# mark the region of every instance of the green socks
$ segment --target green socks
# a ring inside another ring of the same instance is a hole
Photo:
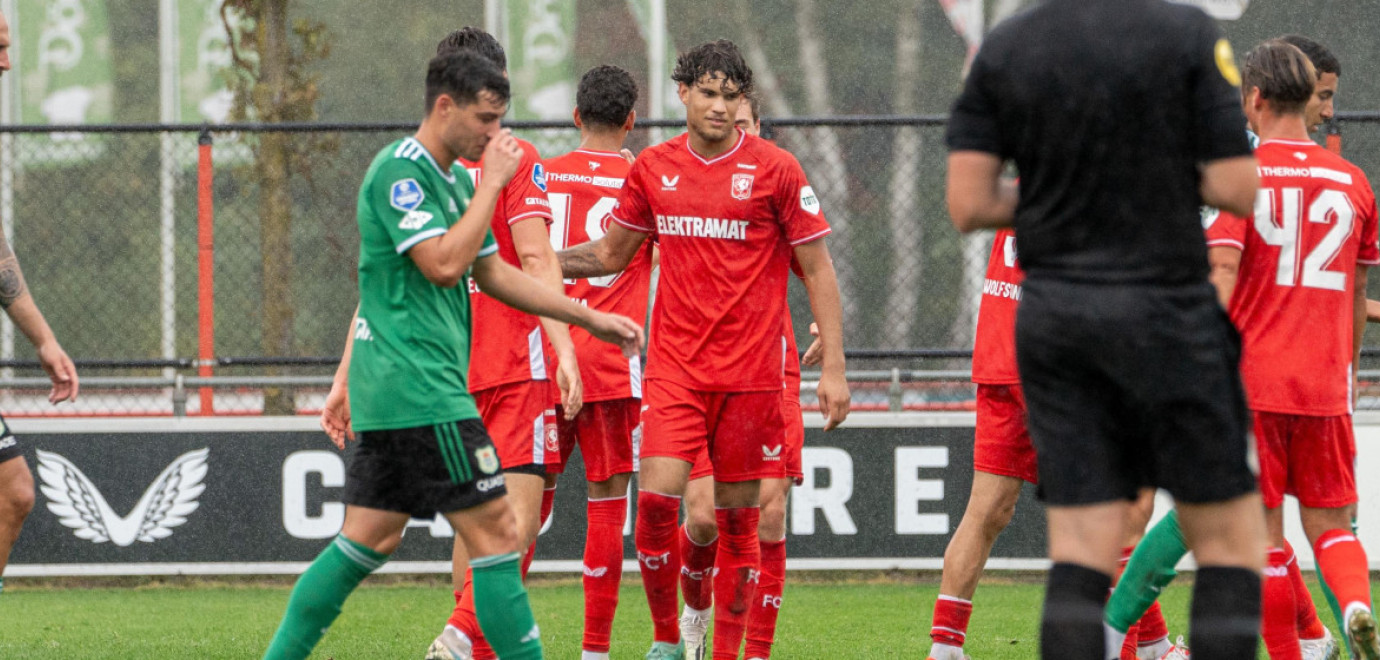
[[[293,589],[282,622],[264,656],[265,660],[282,660],[305,659],[340,612],[345,600],[364,578],[387,561],[389,557],[341,536],[337,537],[313,562],[300,577]]]
[[[520,574],[520,553],[501,554],[471,560],[472,582],[478,618],[482,632],[498,657],[504,660],[541,660],[543,656],[539,633]]]
[[[1177,520],[1176,512],[1172,511],[1149,530],[1136,547],[1125,570],[1106,605],[1105,622],[1118,632],[1125,633],[1139,620],[1160,595],[1161,590],[1176,577],[1175,565],[1187,554],[1187,547]]]

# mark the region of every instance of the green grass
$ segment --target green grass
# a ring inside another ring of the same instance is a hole
[[[87,588],[10,578],[0,599],[0,658],[257,658],[262,653],[286,605],[288,583],[138,580]],[[789,578],[774,656],[782,659],[899,658],[923,660],[929,647],[928,626],[937,587],[935,575],[870,575],[865,579],[824,580],[804,574]],[[420,658],[454,604],[447,583],[438,580],[404,581],[386,577],[372,579],[354,594],[313,657],[339,659]],[[979,587],[966,650],[978,660],[1029,660],[1038,656],[1038,626],[1042,589],[1036,580],[995,578]],[[579,658],[583,600],[578,579],[535,579],[531,592],[548,658]],[[650,641],[650,624],[643,596],[635,575],[626,578],[614,632],[613,659],[641,658]],[[1166,590],[1162,603],[1173,634],[1185,634],[1190,586],[1180,581]],[[1331,615],[1322,604],[1322,619],[1331,624]]]

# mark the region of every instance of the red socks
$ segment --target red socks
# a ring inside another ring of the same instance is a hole
[[[1343,612],[1352,604],[1361,604],[1369,609],[1370,593],[1367,556],[1359,540],[1349,530],[1335,529],[1326,532],[1318,538],[1314,548],[1317,566],[1323,578],[1331,590]]]
[[[972,602],[954,597],[940,594],[935,603],[930,638],[936,643],[957,647],[962,647],[964,643],[967,629],[973,608]]]
[[[716,573],[715,566],[719,543],[718,535],[707,544],[699,545],[689,536],[688,529],[682,526],[678,533],[681,558],[680,582],[682,597],[688,607],[698,610],[708,609],[713,603],[713,578]]]
[[[737,660],[744,636],[747,613],[759,579],[760,552],[758,535],[759,509],[755,507],[715,509],[720,539],[716,564],[718,572],[714,580],[714,607],[713,660]]]
[[[539,528],[545,526],[550,517],[553,507],[556,488],[543,489],[542,499],[539,512],[541,524]],[[536,540],[534,540],[525,553],[521,567],[521,573],[524,579],[527,574],[534,557],[536,545]]]
[[[1296,628],[1301,639],[1318,639],[1326,636],[1326,631],[1317,614],[1309,591],[1305,583],[1293,548],[1286,539],[1284,543],[1285,558],[1291,584],[1293,588],[1296,613]]]
[[[1301,660],[1297,623],[1294,588],[1290,579],[1285,549],[1270,548],[1264,574],[1262,604],[1262,636],[1271,660]]]
[[[623,550],[622,530],[626,516],[627,497],[587,501],[588,528],[583,562],[584,570],[583,582],[585,603],[585,618],[583,650],[604,653],[609,651],[611,628],[618,602],[622,568]]]
[[[679,642],[677,579],[680,571],[679,545],[675,538],[677,530],[681,498],[640,490],[638,497],[635,541],[641,573],[654,627],[654,640],[674,644]]]
[[[775,542],[759,542],[760,552],[760,564],[759,581],[749,609],[747,624],[745,658],[770,658],[777,620],[781,607],[785,573],[786,556],[785,539]]]

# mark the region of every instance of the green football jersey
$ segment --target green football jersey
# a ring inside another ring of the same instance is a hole
[[[467,277],[454,287],[444,288],[431,283],[406,253],[421,241],[441,236],[462,216],[475,191],[470,176],[457,165],[443,172],[427,150],[413,137],[391,143],[375,157],[362,183],[357,204],[357,219],[361,236],[359,271],[359,312],[355,327],[348,383],[354,431],[408,428],[480,417],[466,383],[470,350],[471,319]],[[498,248],[490,231],[486,236],[478,257],[496,254]]]

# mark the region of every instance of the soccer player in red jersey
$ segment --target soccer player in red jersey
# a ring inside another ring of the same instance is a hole
[[[1273,660],[1300,658],[1293,589],[1285,562],[1282,505],[1285,493],[1298,497],[1303,528],[1314,548],[1319,570],[1344,611],[1345,629],[1357,658],[1380,659],[1375,619],[1372,615],[1366,553],[1351,529],[1349,507],[1356,502],[1352,416],[1355,378],[1365,321],[1365,285],[1368,268],[1378,263],[1376,199],[1363,170],[1309,141],[1303,111],[1314,91],[1316,70],[1300,50],[1281,40],[1270,40],[1253,49],[1244,59],[1242,88],[1248,120],[1262,141],[1256,152],[1262,181],[1251,219],[1222,213],[1207,230],[1215,280],[1242,335],[1242,373],[1252,413],[1260,465],[1260,480],[1271,543],[1264,588],[1263,636]]]
[[[778,465],[768,461],[785,432],[781,411],[784,362],[781,338],[790,257],[798,260],[821,336],[822,372],[818,392],[828,431],[845,420],[850,398],[844,372],[841,313],[837,282],[823,237],[831,231],[800,166],[789,153],[733,127],[736,110],[752,87],[752,74],[735,45],[723,40],[701,45],[679,57],[673,76],[687,111],[687,133],[643,151],[630,171],[604,238],[558,253],[566,278],[604,276],[624,269],[649,235],[656,235],[661,255],[661,276],[652,317],[653,336],[648,358],[636,543],[654,626],[654,642],[647,659],[682,658],[676,598],[680,560],[676,535],[680,504],[695,456],[707,447],[714,468],[716,519],[720,537],[716,560],[714,658],[738,658],[757,577],[760,479],[780,476]]]
[[[1026,408],[1015,357],[1015,321],[1024,275],[1017,258],[1014,231],[1005,228],[996,232],[984,283],[974,344],[972,380],[977,384],[977,420],[974,450],[974,476],[966,511],[946,550],[940,589],[933,612],[929,660],[964,660],[963,648],[977,585],[995,541],[1010,522],[1024,483],[1038,484],[1035,453],[1026,424]],[[1129,636],[1121,657],[1131,660],[1139,657],[1157,660],[1174,651],[1162,613],[1155,603]],[[1146,491],[1132,510],[1123,565],[1152,511],[1153,491]]]
[[[584,381],[584,404],[572,419],[557,414],[561,462],[551,470],[559,474],[576,445],[580,447],[588,483],[587,532],[584,559],[585,622],[582,660],[608,660],[610,633],[617,604],[623,557],[623,530],[628,509],[627,492],[634,465],[634,441],[639,434],[643,376],[639,358],[607,350],[587,332],[571,328]],[[560,249],[598,239],[606,233],[610,214],[631,165],[620,153],[635,120],[636,83],[625,69],[606,65],[589,70],[579,82],[574,122],[582,134],[579,149],[546,161],[548,192],[553,215],[552,246]],[[566,281],[567,296],[593,309],[646,319],[653,247],[645,244],[622,272],[608,276]]]
[[[801,482],[804,428],[800,404],[801,360],[796,343],[789,307],[783,317],[782,337],[786,360],[782,410],[785,432],[782,444],[775,446],[768,460],[778,466],[781,476],[763,478],[761,488],[759,510],[760,573],[756,593],[750,605],[747,624],[745,657],[751,660],[769,659],[782,602],[786,558],[785,537],[786,502],[790,487]],[[707,451],[701,451],[692,468],[684,499],[687,517],[679,538],[682,563],[680,581],[685,607],[680,620],[681,635],[690,658],[702,657],[713,598],[712,579],[718,543],[713,496],[713,469]],[[735,126],[753,136],[760,136],[760,107],[757,95],[748,95],[737,111]]]
[[[582,385],[574,345],[566,324],[516,311],[471,286],[474,330],[468,385],[480,409],[481,416],[497,448],[523,545],[528,548],[522,567],[525,576],[540,527],[550,511],[554,492],[554,474],[548,482],[547,466],[560,460],[550,379],[553,362],[550,350],[554,349],[565,412],[572,416],[578,412],[582,398]],[[552,221],[544,167],[534,145],[518,139],[523,155],[518,171],[503,189],[491,222],[501,258],[563,294],[565,290],[546,226]],[[456,606],[444,630],[431,647],[439,655],[443,646],[462,658],[471,653],[480,660],[494,657],[480,633],[467,572],[455,571]],[[506,71],[506,57],[501,45],[487,32],[468,26],[447,36],[438,46],[438,55],[465,49],[480,54]],[[465,549],[457,537],[452,557],[455,567],[466,566]],[[458,160],[479,183],[483,163]]]

